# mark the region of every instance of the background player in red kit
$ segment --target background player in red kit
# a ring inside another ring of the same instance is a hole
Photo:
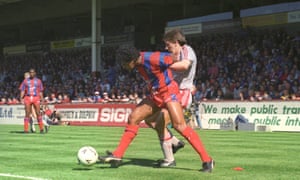
[[[20,92],[21,90],[20,97],[21,101],[24,103],[25,107],[24,129],[24,133],[28,133],[28,129],[31,112],[32,110],[31,111],[32,106],[33,106],[37,115],[38,122],[40,131],[40,133],[44,133],[43,123],[42,121],[42,117],[40,113],[40,103],[41,99],[42,101],[44,100],[43,95],[43,89],[44,91],[43,85],[40,79],[36,77],[36,73],[34,69],[32,67],[29,71],[30,75],[29,78],[24,79],[20,87]]]
[[[201,171],[206,172],[211,172],[215,163],[209,155],[208,155],[197,134],[193,129],[186,125],[184,118],[183,111],[180,102],[181,97],[178,85],[173,78],[172,72],[172,68],[176,68],[176,63],[173,63],[173,58],[169,53],[157,52],[140,52],[134,47],[127,46],[118,49],[116,56],[116,58],[124,68],[131,70],[135,67],[147,83],[151,93],[149,97],[142,100],[128,117],[128,124],[121,138],[118,146],[112,153],[108,152],[107,156],[98,158],[102,161],[112,163],[112,166],[118,166],[121,162],[123,156],[126,150],[137,134],[139,127],[139,123],[143,120],[160,111],[162,107],[167,109],[170,115],[173,126],[193,147],[200,156],[205,165]]]
[[[36,130],[35,129],[34,121],[38,122],[37,121],[37,118],[35,110],[35,109],[32,105],[30,118],[29,123],[30,121],[30,131],[33,133],[35,133]],[[26,79],[30,77],[30,73],[29,72],[25,72],[24,75],[24,79]],[[22,85],[21,83],[19,89],[20,89]]]

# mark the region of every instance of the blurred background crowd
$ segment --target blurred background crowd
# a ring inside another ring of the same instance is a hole
[[[300,100],[300,34],[289,34],[282,29],[262,30],[244,29],[239,32],[220,34],[206,34],[188,39],[188,43],[194,48],[198,59],[196,76],[194,82],[196,89],[194,96],[195,101],[214,100],[212,101],[231,100],[253,101],[280,100]],[[36,69],[37,77],[41,79],[45,88],[44,93],[45,99],[49,104],[60,103],[81,103],[85,102],[96,103],[108,103],[112,102],[117,103],[123,102],[132,103],[136,103],[148,94],[144,81],[133,72],[127,72],[119,68],[114,59],[114,53],[117,47],[106,47],[102,49],[102,66],[105,68],[100,72],[91,72],[91,48],[85,48],[46,52],[38,54],[29,54],[4,56],[0,57],[2,64],[0,74],[0,90],[1,104],[18,104],[20,95],[19,86],[23,79],[23,74],[32,67]],[[164,46],[162,43],[152,50],[157,50],[164,51]],[[151,49],[143,49],[142,50],[148,51]]]

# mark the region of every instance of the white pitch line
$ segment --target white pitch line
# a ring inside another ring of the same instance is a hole
[[[27,176],[15,175],[7,173],[0,173],[0,176],[6,177],[10,177],[23,179],[38,180],[49,180],[47,179],[46,179],[34,177]]]

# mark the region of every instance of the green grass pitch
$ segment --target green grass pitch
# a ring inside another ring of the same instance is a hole
[[[196,130],[205,145],[208,152],[216,160],[216,167],[212,173],[203,173],[199,172],[201,165],[200,158],[185,139],[186,147],[175,154],[177,166],[173,168],[155,168],[155,164],[156,160],[162,158],[162,154],[156,134],[152,129],[146,128],[140,128],[138,135],[127,150],[122,165],[118,168],[110,168],[109,164],[95,164],[91,166],[77,165],[77,152],[82,146],[89,145],[93,147],[98,151],[99,155],[104,155],[105,150],[113,150],[118,145],[119,139],[124,131],[124,127],[100,127],[78,126],[52,126],[48,134],[22,134],[23,127],[19,125],[0,125],[0,179],[30,179],[75,180],[94,180],[96,179],[107,180],[175,180],[218,179],[223,180],[230,179],[253,179],[257,180],[262,179],[300,179],[300,133],[276,132],[246,132],[211,130]],[[243,167],[242,171],[233,170],[234,167]],[[184,139],[173,130],[172,130],[180,139]]]

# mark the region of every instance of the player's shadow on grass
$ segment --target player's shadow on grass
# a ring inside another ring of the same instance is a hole
[[[153,167],[156,162],[155,160],[146,159],[134,158],[123,158],[123,161],[116,167],[120,167],[126,165],[135,165],[149,167]],[[113,166],[112,167],[110,163],[107,163],[99,162],[96,164],[102,164],[106,166],[103,166],[97,167],[102,169],[107,168],[117,168]]]
[[[71,170],[82,171],[89,171],[94,169],[90,167],[77,167],[79,168],[74,168]]]
[[[24,131],[10,131],[10,133],[23,134],[31,134],[29,133],[24,133]]]
[[[133,158],[124,158],[122,163],[117,166],[119,167],[127,165],[134,165],[146,167],[158,168],[162,169],[173,168],[171,169],[186,170],[195,171],[195,169],[186,168],[178,167],[165,167],[163,168],[159,167],[159,165],[158,161],[149,159]],[[117,168],[109,165],[111,164],[107,163],[102,163],[100,162],[96,164],[102,164],[106,166],[101,166],[96,168],[100,168],[103,169],[108,168]]]
[[[154,167],[155,165],[156,163],[157,165],[157,161],[149,159],[133,158],[126,158],[123,160],[127,160],[125,162],[121,163],[120,167],[121,166],[126,165],[135,165],[147,167]]]

